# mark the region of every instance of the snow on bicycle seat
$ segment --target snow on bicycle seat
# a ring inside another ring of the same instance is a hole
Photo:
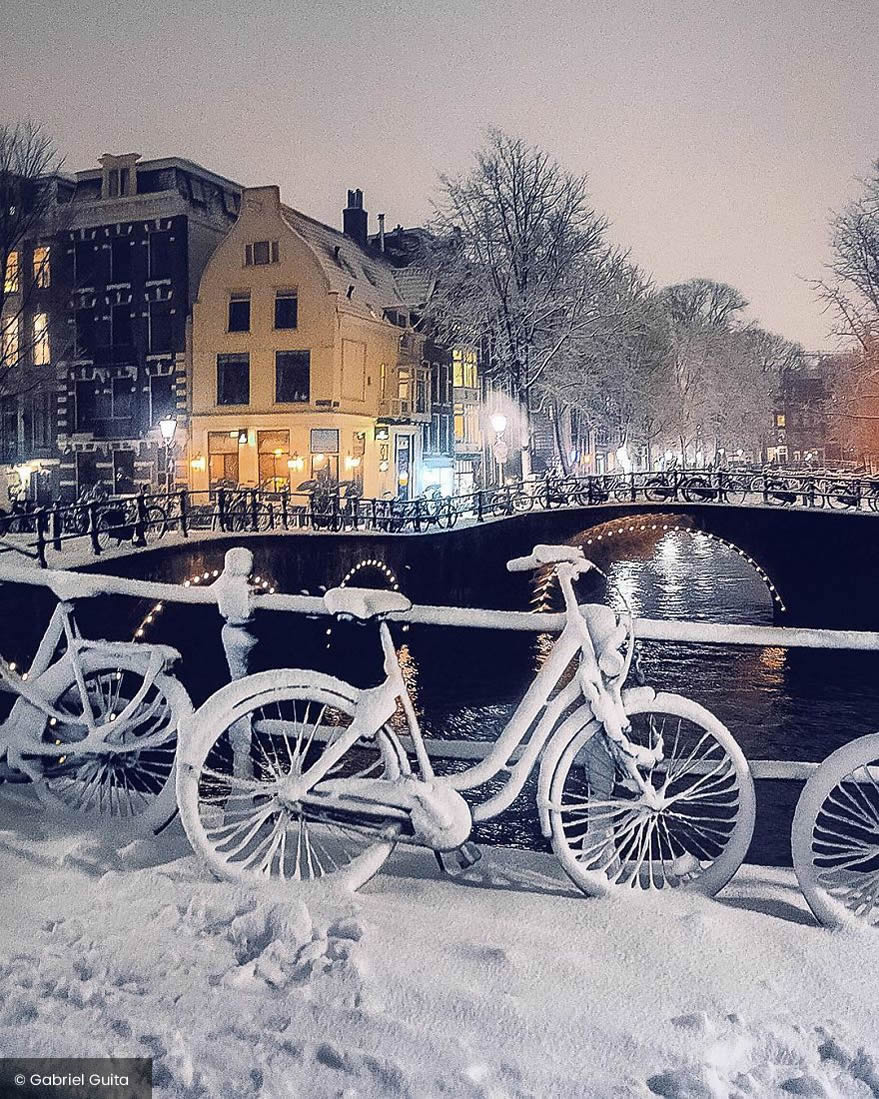
[[[584,560],[583,548],[564,545],[539,544],[534,546],[530,555],[510,560],[507,564],[508,571],[524,571],[541,567],[547,565],[567,562],[572,564]]]
[[[337,587],[327,591],[323,597],[326,608],[332,615],[345,615],[362,620],[384,617],[393,612],[405,612],[411,609],[411,601],[400,592],[354,587]]]

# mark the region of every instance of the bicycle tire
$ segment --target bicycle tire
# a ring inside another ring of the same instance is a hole
[[[804,785],[794,813],[791,840],[794,869],[801,889],[811,910],[819,921],[827,927],[837,927],[849,924],[879,925],[879,861],[875,855],[879,845],[879,768],[879,732],[856,739],[839,748],[824,760]]]
[[[650,724],[652,714],[679,719],[673,742],[661,728],[666,748],[663,794],[671,799],[658,810],[644,812],[635,792],[606,749],[601,727],[584,705],[580,725],[573,716],[574,732],[558,758],[549,782],[550,823],[552,848],[569,878],[587,895],[604,895],[624,889],[686,889],[713,896],[731,879],[743,861],[753,835],[756,805],[753,781],[745,757],[729,730],[703,706],[681,696],[661,693],[648,700],[627,706],[626,714],[635,719],[630,736],[637,744],[656,731]],[[681,735],[684,720],[693,725],[696,733]],[[584,772],[569,781],[575,762]],[[685,803],[688,813],[670,808]],[[564,802],[566,791],[573,793],[574,801]],[[690,775],[691,785],[682,784]]]
[[[187,728],[178,768],[177,797],[183,824],[195,853],[217,878],[236,881],[284,880],[309,889],[333,888],[358,889],[379,870],[396,844],[395,824],[379,819],[373,828],[326,816],[301,798],[289,806],[278,792],[283,778],[309,769],[320,744],[329,745],[334,731],[355,715],[361,691],[333,677],[309,670],[285,669],[254,674],[223,687],[195,713]],[[372,737],[361,737],[336,764],[340,768],[347,759],[355,768],[368,758],[370,771],[381,770],[381,778],[410,773],[407,758],[394,732],[385,725]],[[333,867],[315,874],[310,858],[304,862],[301,853],[303,830],[307,845],[309,828],[313,829],[315,846]],[[297,849],[288,851],[285,837],[298,828]],[[241,847],[239,832],[256,826],[252,835],[245,831]],[[255,777],[239,772],[251,764]],[[259,834],[266,824],[272,830],[269,836]],[[264,844],[269,844],[268,861],[263,856]],[[310,706],[319,707],[316,718]]]
[[[69,729],[29,706],[31,713],[41,721],[41,742],[61,741],[68,749],[63,756],[30,756],[27,771],[33,782],[38,800],[49,810],[102,820],[121,820],[144,835],[159,832],[177,812],[175,754],[178,724],[192,714],[192,705],[184,686],[174,677],[160,672],[149,691],[159,693],[168,701],[167,738],[159,747],[138,750],[134,739],[132,753],[102,753],[98,750],[77,754],[75,744],[85,733],[83,725],[72,720]],[[96,650],[85,650],[79,657],[86,684],[96,683],[98,696],[105,694],[107,681],[114,682],[115,695],[106,694],[106,701],[118,707],[124,678],[119,674],[127,672],[142,681],[147,659],[141,654],[118,651],[108,658]],[[64,712],[66,696],[79,700],[73,666],[64,658],[53,665],[35,682],[53,707]],[[155,694],[149,693],[141,705],[142,722],[151,722],[155,714]],[[125,808],[125,798],[137,794],[137,805]],[[94,707],[96,693],[88,693]],[[154,735],[150,728],[145,735]]]

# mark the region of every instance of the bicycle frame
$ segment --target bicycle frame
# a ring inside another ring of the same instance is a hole
[[[506,809],[520,793],[536,761],[564,711],[580,697],[592,708],[594,718],[600,709],[602,722],[612,741],[623,745],[628,724],[619,691],[625,672],[608,686],[604,682],[587,622],[576,601],[572,580],[579,574],[577,566],[562,564],[556,568],[567,614],[567,623],[512,717],[486,758],[455,775],[436,777],[403,678],[387,622],[380,622],[380,637],[384,658],[385,680],[376,687],[362,691],[356,713],[346,732],[329,746],[320,759],[298,777],[287,796],[302,796],[320,782],[360,738],[371,738],[390,719],[400,701],[407,720],[421,777],[426,782],[458,791],[476,788],[506,769],[510,776],[498,793],[475,806],[471,813],[475,821],[489,819]],[[577,654],[581,657],[576,676],[551,699],[552,692]],[[521,757],[512,768],[506,767],[515,749],[521,744],[542,709],[542,714]],[[633,778],[641,782],[636,768],[631,768]]]

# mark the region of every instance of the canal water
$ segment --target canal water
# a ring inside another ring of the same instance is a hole
[[[641,663],[651,686],[691,697],[712,711],[728,726],[750,759],[821,760],[838,745],[879,727],[879,661],[875,654],[642,642]],[[581,600],[630,605],[636,616],[769,625],[773,622],[770,592],[746,559],[726,545],[698,531],[670,530],[658,535],[628,536],[600,556],[608,581],[593,573],[581,583]],[[425,733],[431,737],[491,741],[499,735],[547,650],[549,639],[542,635],[479,630],[396,626],[395,633],[405,674]],[[227,678],[216,609],[166,605],[159,613],[132,601],[114,601],[112,620],[100,600],[82,607],[86,634],[129,638],[140,627],[143,639],[173,644],[184,654],[180,675],[198,704]],[[379,680],[381,672],[376,628],[263,612],[258,616],[258,667],[314,667],[364,686]],[[801,786],[793,782],[758,782],[758,823],[750,859],[773,864],[788,863],[790,817]],[[43,595],[0,588],[4,656],[22,662],[34,651],[35,624],[46,622],[51,604]],[[547,847],[537,828],[534,777],[507,813],[478,827],[476,838],[484,842],[529,847]],[[350,583],[407,588],[405,581],[367,559]],[[538,609],[560,609],[556,585],[537,579],[531,605]],[[476,792],[481,799],[499,788],[497,780]]]

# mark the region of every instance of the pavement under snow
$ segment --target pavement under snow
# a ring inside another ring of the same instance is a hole
[[[0,1052],[7,1055],[152,1056],[156,1098],[319,1099],[326,1097],[614,1097],[879,1096],[879,936],[859,929],[831,933],[814,925],[791,872],[745,866],[716,901],[683,894],[589,900],[574,891],[548,856],[486,847],[483,860],[457,880],[441,876],[431,856],[401,848],[361,893],[304,905],[287,889],[253,889],[213,881],[192,856],[178,822],[155,841],[77,831],[39,809],[25,786],[0,790]]]

